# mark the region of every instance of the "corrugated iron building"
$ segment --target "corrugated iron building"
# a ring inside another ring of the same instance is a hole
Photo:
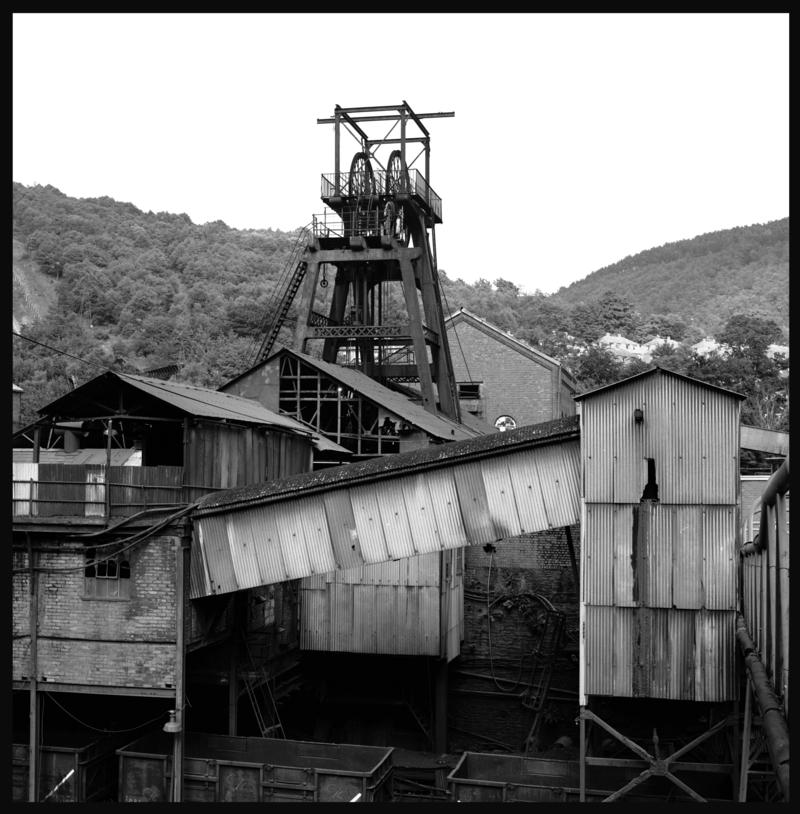
[[[578,396],[581,407],[582,488],[580,696],[607,696],[719,702],[735,699],[735,619],[737,604],[736,560],[739,529],[739,395],[658,367],[617,383]]]

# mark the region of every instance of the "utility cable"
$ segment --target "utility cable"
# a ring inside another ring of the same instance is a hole
[[[90,730],[107,734],[121,734],[133,732],[155,723],[164,717],[163,711],[157,716],[145,722],[134,727],[121,729],[98,728],[82,720],[72,713],[58,701],[56,699],[54,694],[43,691],[46,696],[70,718],[85,728]]]
[[[489,566],[487,578],[487,619],[488,641],[490,670],[494,684],[501,692],[510,693],[514,691],[520,684],[524,663],[524,653],[520,658],[520,666],[518,675],[511,687],[503,687],[497,678],[494,671],[494,663],[492,649],[491,624],[491,598],[490,584],[493,555],[492,551],[490,554]]]

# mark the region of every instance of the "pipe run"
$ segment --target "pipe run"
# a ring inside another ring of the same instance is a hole
[[[761,533],[768,528],[768,517],[767,513],[768,507],[774,506],[778,495],[784,495],[789,489],[789,457],[788,455],[767,483],[762,494],[759,527],[759,531],[752,542],[753,550],[757,552],[764,550],[766,543],[766,535]]]
[[[770,759],[785,802],[789,803],[789,768],[790,762],[789,729],[782,707],[775,693],[765,668],[759,656],[742,615],[737,612],[736,635],[753,688],[761,719]]]

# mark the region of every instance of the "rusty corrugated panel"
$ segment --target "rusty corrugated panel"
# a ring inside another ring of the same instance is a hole
[[[587,606],[585,625],[585,693],[591,695],[614,695],[614,646],[613,633],[614,609],[609,607],[599,607]]]
[[[326,627],[328,604],[328,593],[324,584],[321,587],[313,582],[317,577],[305,578],[301,583],[300,620],[300,648],[306,650],[318,650],[325,651],[329,649],[329,644]]]
[[[612,514],[612,509],[604,505],[586,504],[585,522],[582,527],[581,556],[583,561],[582,570],[582,580],[583,600],[590,604],[610,606],[614,604],[614,556]]]
[[[734,506],[704,506],[702,512],[702,533],[703,561],[702,577],[704,589],[704,607],[711,609],[727,610],[736,608],[736,514]]]
[[[648,606],[655,608],[669,608],[673,606],[672,589],[674,560],[673,555],[674,542],[673,537],[674,507],[646,502],[640,505],[640,527],[646,522],[647,535],[646,560],[647,580],[647,591],[642,593],[641,601]]]
[[[696,655],[695,686],[696,700],[711,702],[731,700],[735,697],[735,611],[724,612],[703,610],[695,613],[697,650]]]
[[[383,531],[377,496],[372,483],[364,486],[354,486],[349,490],[356,527],[363,558],[368,563],[382,562],[390,559]]]
[[[670,657],[669,618],[672,609],[660,607],[652,610],[652,636],[650,646],[651,671],[649,697],[656,698],[670,698],[670,681],[669,677]]]
[[[595,515],[600,515],[601,521],[611,537],[614,557],[613,568],[613,579],[614,605],[618,607],[634,606],[634,564],[632,558],[634,548],[633,543],[633,506],[620,504],[612,504],[604,508],[602,513],[595,511]]]
[[[490,514],[494,530],[494,539],[501,539],[516,536],[522,533],[522,527],[519,520],[514,493],[508,468],[503,457],[482,460],[480,465],[485,487],[485,491]]]
[[[376,482],[371,487],[374,491],[379,509],[387,550],[391,558],[399,558],[413,556],[416,552],[402,489],[398,485],[390,482]]]
[[[406,630],[399,625],[397,619],[397,609],[398,591],[403,589],[393,585],[379,585],[375,587],[373,615],[370,620],[375,627],[374,652],[382,654],[415,655],[413,636],[408,636]]]
[[[324,503],[320,496],[313,495],[298,501],[292,513],[296,521],[298,518],[302,529],[310,567],[313,573],[324,573],[334,570],[336,566],[332,543],[329,532]]]
[[[575,441],[543,448],[535,456],[528,453],[531,460],[537,461],[540,477],[540,483],[549,520],[553,527],[564,527],[580,521],[580,441]]]
[[[611,503],[614,499],[613,481],[614,475],[614,461],[612,452],[614,441],[614,429],[609,409],[605,409],[605,400],[598,402],[591,400],[582,404],[580,421],[581,425],[581,445],[583,464],[583,482],[584,498],[587,502],[600,503]]]
[[[340,652],[345,652],[352,649],[351,645],[354,628],[354,601],[353,592],[348,585],[346,591],[343,586],[333,584],[328,586],[328,591],[330,614],[330,635],[328,641],[328,648],[333,651]]]
[[[456,486],[464,529],[471,543],[476,544],[490,542],[496,540],[494,528],[491,518],[480,463],[476,462],[459,465],[453,472],[453,478]]]
[[[448,549],[463,546],[475,541],[468,538],[462,515],[460,495],[452,471],[442,470],[425,473],[425,477],[430,492],[436,524],[438,543],[441,548]],[[422,545],[418,544],[416,549],[423,550]]]
[[[353,596],[353,610],[352,643],[348,649],[355,652],[368,653],[377,653],[377,632],[375,614],[375,594],[377,586],[354,584],[351,588]]]
[[[38,512],[36,500],[38,495],[39,463],[16,462],[12,463],[12,514],[20,516],[36,516]]]

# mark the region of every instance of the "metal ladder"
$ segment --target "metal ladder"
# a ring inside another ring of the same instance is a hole
[[[258,364],[266,359],[272,348],[296,295],[305,276],[308,264],[303,258],[306,246],[313,232],[310,225],[303,228],[299,233],[278,284],[280,292],[278,296],[279,300],[272,322],[267,326],[264,332],[264,337],[253,359],[253,365]]]
[[[522,705],[534,712],[534,718],[525,742],[525,754],[529,753],[535,742],[542,720],[542,715],[549,691],[555,658],[560,649],[565,625],[565,615],[553,607],[549,600],[545,609],[544,625],[533,653],[533,663],[530,680],[521,700]]]
[[[243,641],[251,669],[249,674],[243,677],[244,689],[250,701],[259,730],[262,737],[285,738],[285,733],[270,686],[270,678],[262,665],[257,665],[247,644],[246,640]]]

